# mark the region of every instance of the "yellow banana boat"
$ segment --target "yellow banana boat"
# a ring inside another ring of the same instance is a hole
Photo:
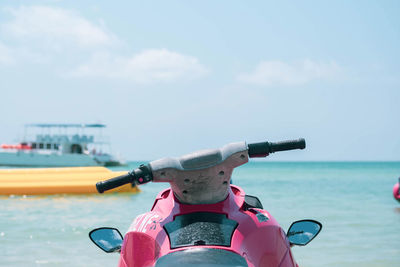
[[[125,171],[114,172],[104,167],[67,167],[65,168],[46,168],[24,169],[0,169],[0,195],[31,195],[54,194],[84,194],[97,193],[95,184],[99,181],[128,173]],[[139,191],[138,187],[129,184],[111,191],[109,192],[137,192]]]

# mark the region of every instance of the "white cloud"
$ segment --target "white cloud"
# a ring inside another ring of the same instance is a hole
[[[71,76],[80,77],[102,77],[114,79],[124,79],[139,83],[173,82],[179,79],[191,79],[199,77],[207,73],[207,69],[199,63],[197,58],[164,49],[149,49],[127,58],[121,57],[114,57],[108,54],[98,54],[93,57],[90,62],[81,65],[70,73]]]
[[[116,48],[121,48],[122,42],[110,32],[105,29],[104,22],[93,23],[72,10],[43,6],[22,6],[17,8],[2,8],[10,16],[9,20],[0,25],[0,65],[12,63],[21,63],[25,66],[29,66],[29,63],[40,64],[68,77],[89,77],[124,80],[137,83],[172,82],[179,80],[190,80],[201,76],[207,73],[207,69],[201,65],[196,57],[185,55],[165,49],[148,49],[134,55],[123,55],[116,53]]]
[[[237,76],[237,80],[246,83],[268,86],[272,86],[291,85],[289,86],[306,84],[315,80],[325,80],[335,78],[341,70],[335,62],[325,63],[318,63],[307,59],[296,63],[290,64],[280,61],[264,61],[258,64],[254,71],[250,73],[243,73]]]
[[[13,54],[12,49],[11,49],[5,45],[0,42],[0,65],[4,64],[5,65],[15,64],[15,60]]]
[[[88,47],[109,45],[115,42],[116,38],[101,27],[93,23],[69,10],[58,8],[42,6],[22,6],[18,8],[6,8],[5,11],[12,15],[13,19],[2,25],[1,30],[10,37],[20,40],[36,42],[51,48],[57,48],[71,45],[75,45],[79,47]]]

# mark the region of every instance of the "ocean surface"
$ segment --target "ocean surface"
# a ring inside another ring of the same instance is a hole
[[[305,247],[293,247],[293,253],[300,266],[338,267],[355,266],[371,267],[376,266],[400,266],[400,203],[393,199],[392,189],[400,174],[400,162],[256,162],[244,165],[236,169],[233,174],[233,183],[243,188],[247,194],[258,196],[264,206],[286,230],[293,221],[306,218],[315,219],[323,223],[323,228],[318,237]],[[152,183],[140,187],[143,192],[136,194],[31,196],[0,196],[0,266],[117,266],[119,254],[106,254],[95,246],[88,238],[89,231],[94,228],[104,226],[118,227],[123,234],[136,216],[149,210],[157,193],[168,186],[168,184]],[[129,170],[138,166],[140,162],[132,162],[127,166],[110,169],[119,170]]]

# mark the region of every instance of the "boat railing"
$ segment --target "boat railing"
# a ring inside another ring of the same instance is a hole
[[[106,137],[96,137],[96,139],[94,135],[80,135],[76,134],[72,135],[45,135],[37,134],[35,139],[31,138],[24,138],[27,140],[25,141],[32,140],[31,142],[53,143],[53,142],[62,143],[87,143],[85,144],[92,143],[104,143],[108,142],[108,138]]]

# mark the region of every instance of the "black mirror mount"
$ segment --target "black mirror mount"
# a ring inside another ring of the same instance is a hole
[[[122,247],[123,237],[119,230],[115,228],[106,227],[102,227],[93,230],[89,233],[89,237],[92,241],[94,243],[101,249],[107,253],[120,252]]]
[[[293,222],[291,226],[289,228],[287,234],[287,236],[291,245],[305,246],[306,245],[310,242],[318,235],[322,228],[322,224],[320,222],[313,220],[298,220],[300,221]]]

